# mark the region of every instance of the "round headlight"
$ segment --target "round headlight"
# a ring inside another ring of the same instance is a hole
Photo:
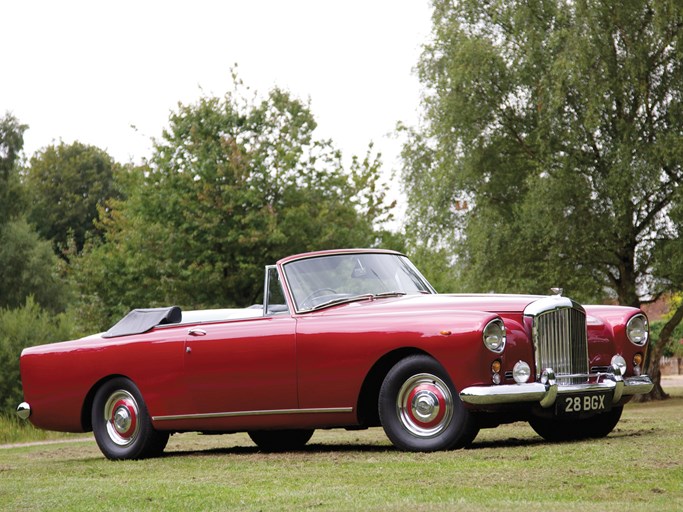
[[[501,319],[494,319],[487,324],[483,331],[483,343],[489,350],[495,353],[500,353],[504,350],[506,341],[506,329]]]
[[[530,366],[525,362],[520,360],[514,365],[513,370],[513,377],[515,381],[519,384],[526,383],[529,379],[531,374],[530,370]]]
[[[647,318],[642,314],[637,314],[628,321],[626,328],[627,338],[633,343],[638,346],[642,346],[647,343],[649,335]]]

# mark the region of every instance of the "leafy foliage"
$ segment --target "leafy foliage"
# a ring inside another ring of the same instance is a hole
[[[66,314],[63,313],[56,315],[41,308],[32,297],[28,297],[22,306],[14,309],[0,309],[0,368],[0,413],[12,413],[22,400],[22,392],[20,376],[19,358],[22,348],[43,343],[48,343],[70,339],[73,334],[73,328]]]
[[[669,215],[681,199],[683,148],[679,138],[683,130],[683,11],[679,4],[656,0],[632,0],[618,4],[605,0],[513,2],[435,0],[433,42],[426,47],[419,64],[419,77],[428,90],[424,99],[426,126],[413,131],[404,151],[404,177],[416,231],[413,237],[457,253],[460,283],[465,289],[544,292],[552,285],[561,286],[581,300],[603,300],[607,294],[625,304],[638,305],[642,297],[660,292],[656,244],[678,238],[678,225]],[[465,211],[455,208],[457,202],[470,204]]]
[[[4,117],[0,118],[0,225],[13,219],[22,213],[24,205],[19,175],[17,171],[20,154],[24,145],[23,134],[28,127],[20,123],[17,118],[10,113],[6,113]]]
[[[663,348],[662,355],[665,357],[683,357],[683,346],[680,341],[683,340],[683,325],[678,324],[674,330],[671,337]],[[666,324],[666,320],[661,320],[650,323],[650,335],[653,340],[658,340],[662,330]]]
[[[34,297],[36,303],[53,311],[63,310],[66,306],[67,299],[66,286],[59,272],[58,265],[49,243],[40,239],[25,220],[19,219],[0,226],[0,294],[0,307],[20,307],[29,295]]]
[[[58,253],[62,253],[69,246],[69,239],[74,238],[76,252],[82,250],[87,236],[100,235],[95,228],[99,208],[103,208],[106,202],[117,195],[114,186],[114,174],[119,167],[106,152],[95,147],[75,142],[69,145],[62,143],[56,146],[49,146],[36,153],[31,159],[24,177],[24,184],[31,199],[28,218],[43,238],[51,240]]]
[[[37,303],[52,310],[64,309],[66,302],[64,283],[58,273],[57,261],[50,249],[49,243],[43,242],[23,217],[26,205],[20,175],[20,156],[23,149],[23,134],[27,127],[21,124],[12,114],[6,114],[0,121],[0,307],[20,307],[28,295],[33,295]]]

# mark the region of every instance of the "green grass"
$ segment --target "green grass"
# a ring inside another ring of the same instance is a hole
[[[357,432],[318,431],[305,451],[282,454],[261,454],[245,435],[209,436],[186,434],[173,436],[163,458],[141,461],[110,462],[103,457],[92,440],[63,439],[56,443],[0,448],[0,510],[243,510],[247,511],[268,510],[401,510],[420,511],[443,510],[471,510],[580,511],[666,511],[683,509],[683,388],[677,388],[671,401],[628,405],[616,430],[607,439],[554,445],[543,441],[525,424],[520,423],[482,431],[472,449],[428,454],[400,453],[391,447],[380,428]]]
[[[23,421],[19,419],[14,415],[9,416],[0,414],[0,445],[4,445],[14,443],[27,443],[39,441],[60,439],[64,440],[71,439],[82,439],[86,434],[72,434],[57,432],[47,431],[35,428],[28,422]]]

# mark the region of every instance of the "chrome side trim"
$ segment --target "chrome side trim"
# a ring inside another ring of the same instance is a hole
[[[344,407],[340,408],[322,408],[300,409],[287,409],[269,410],[247,411],[224,412],[216,413],[206,413],[177,415],[155,416],[151,417],[153,421],[164,421],[194,419],[206,419],[253,416],[277,415],[298,414],[317,414],[324,413],[328,414],[341,413],[348,413],[353,412],[353,407]]]
[[[17,416],[22,420],[26,420],[30,417],[31,413],[31,409],[30,405],[26,402],[22,402],[22,403],[18,405],[16,412]]]

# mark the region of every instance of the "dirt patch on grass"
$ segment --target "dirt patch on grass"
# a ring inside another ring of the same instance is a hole
[[[85,442],[94,441],[94,439],[90,437],[87,438],[61,439],[38,441],[21,443],[4,444],[0,445],[0,449],[8,449],[29,447],[50,445],[59,444],[64,444],[78,442]]]

